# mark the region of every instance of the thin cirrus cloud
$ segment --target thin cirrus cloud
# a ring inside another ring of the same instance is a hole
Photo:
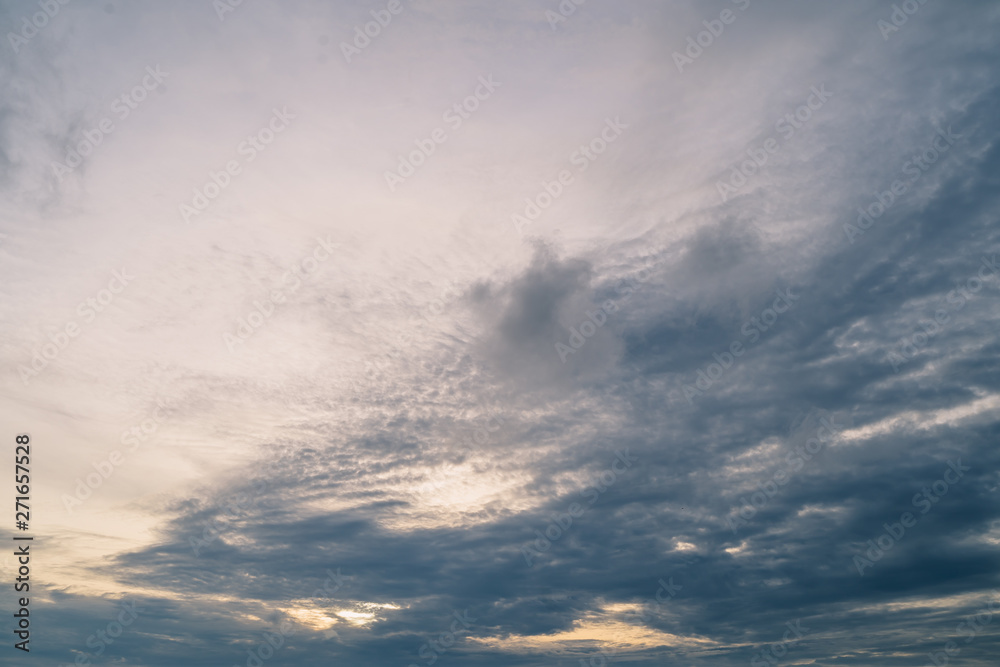
[[[15,51],[7,37],[0,60],[5,92],[0,119],[0,320],[4,433],[29,432],[36,443],[35,528],[44,574],[33,587],[33,661],[54,665],[114,660],[123,664],[411,665],[740,664],[912,664],[956,641],[965,665],[989,665],[999,646],[991,625],[958,625],[996,601],[997,493],[997,248],[997,8],[991,3],[907,3],[904,23],[892,3],[467,3],[402,0],[387,23],[388,4],[220,2],[67,3]],[[99,658],[91,637],[119,615],[132,600],[138,614]],[[8,1],[0,6],[4,31],[17,31],[38,4]],[[89,136],[101,138],[68,174],[52,167]],[[385,23],[348,62],[343,46],[380,15]],[[676,55],[713,28],[697,56],[678,68]],[[906,511],[916,519],[897,539],[884,536]],[[400,173],[401,158],[415,169],[391,190],[385,172]],[[831,93],[818,108],[799,111],[820,88]],[[789,308],[775,313],[775,292],[794,295]],[[740,168],[745,178],[734,193],[719,195]],[[469,102],[486,78],[496,89]]]

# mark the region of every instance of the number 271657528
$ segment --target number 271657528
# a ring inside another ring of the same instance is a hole
[[[19,528],[27,530],[27,523],[30,519],[29,507],[27,503],[29,499],[30,485],[29,469],[30,459],[30,437],[26,434],[20,434],[15,437],[16,446],[15,451],[15,490],[17,494],[15,501],[15,520]]]

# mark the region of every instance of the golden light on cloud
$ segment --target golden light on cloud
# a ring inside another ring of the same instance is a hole
[[[433,468],[423,468],[417,471],[422,481],[401,489],[410,503],[382,520],[383,525],[392,530],[405,530],[486,523],[495,520],[497,516],[529,511],[545,500],[523,492],[530,483],[530,476],[522,472],[506,471],[494,464],[478,465],[470,460],[458,465],[446,465]]]
[[[373,613],[350,611],[351,610],[336,611],[336,615],[355,625],[365,625],[371,622],[375,619],[375,614]]]
[[[325,613],[318,610],[306,608],[292,608],[283,610],[300,624],[315,630],[326,630],[339,622],[336,618],[332,618]]]
[[[338,624],[346,623],[356,626],[365,626],[383,619],[377,614],[381,610],[396,610],[404,608],[392,603],[379,603],[359,601],[355,602],[346,602],[351,606],[338,608],[321,608],[311,599],[295,601],[295,605],[280,609],[298,623],[310,629],[317,631],[326,631]]]
[[[748,541],[744,540],[737,546],[724,549],[725,552],[731,555],[735,556],[740,554],[747,549],[747,542]]]
[[[547,635],[507,635],[502,638],[492,637],[469,637],[469,641],[487,648],[515,653],[527,653],[544,652],[558,653],[575,650],[590,650],[595,647],[605,651],[626,652],[662,647],[690,647],[694,645],[704,648],[717,645],[714,641],[702,637],[678,635],[624,622],[617,619],[626,614],[641,613],[641,605],[624,603],[607,605],[601,612],[592,613],[574,623],[572,629]]]

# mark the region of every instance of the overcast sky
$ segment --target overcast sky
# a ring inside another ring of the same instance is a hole
[[[1000,651],[1000,341],[1000,78],[1000,4],[984,1],[603,0],[143,1],[0,1],[0,434],[32,436],[31,654],[16,650],[7,631],[0,665],[394,666],[759,665],[995,665]],[[5,632],[13,627],[15,558],[3,555]]]

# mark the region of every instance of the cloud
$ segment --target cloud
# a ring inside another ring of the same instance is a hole
[[[987,627],[965,644],[958,624],[987,605],[997,581],[997,327],[1000,278],[987,270],[1000,252],[995,6],[925,4],[886,40],[877,25],[893,8],[752,3],[681,76],[671,56],[719,14],[696,3],[582,5],[553,31],[544,14],[559,5],[410,2],[350,64],[338,46],[382,8],[305,3],[292,7],[243,4],[221,22],[210,4],[68,6],[21,52],[0,55],[0,74],[10,92],[0,112],[0,296],[11,314],[0,321],[7,433],[30,432],[41,450],[35,492],[48,575],[32,588],[42,660],[70,664],[129,599],[145,609],[101,659],[148,665],[241,664],[284,620],[294,629],[265,665],[423,664],[504,665],[575,665],[613,649],[621,664],[743,665],[780,640],[791,622],[808,629],[780,661],[821,665],[913,663],[955,639],[969,665],[989,665],[999,646]],[[62,184],[51,177],[51,164],[157,63],[170,73],[163,93],[150,97]],[[615,114],[630,126],[536,221],[524,243],[509,220]],[[395,193],[382,178],[484,75],[504,83]],[[258,132],[277,105],[297,116],[190,225],[176,211]],[[821,84],[834,94],[735,195],[722,202],[716,185]],[[71,515],[60,500],[150,418],[159,398],[168,414]],[[28,385],[17,373],[71,321],[86,324]],[[124,265],[136,279],[89,323],[78,310]],[[276,306],[236,351],[225,343],[261,302]],[[876,558],[866,552],[903,516],[917,519]],[[861,233],[845,232],[874,201],[884,208]],[[304,275],[318,239],[329,239],[332,256]],[[466,611],[476,622],[448,643],[449,626]],[[947,151],[926,152],[949,126],[957,137]],[[776,290],[799,295],[770,321]],[[968,469],[943,492],[944,472],[957,460]],[[345,577],[334,594],[317,597],[333,572]],[[656,596],[667,579],[682,587],[666,602]],[[10,5],[2,13],[9,27],[26,11]]]

